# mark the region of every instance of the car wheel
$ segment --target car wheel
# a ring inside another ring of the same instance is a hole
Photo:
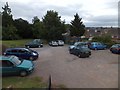
[[[97,50],[97,48],[94,49]]]
[[[38,47],[40,48],[42,46],[39,45]]]
[[[69,53],[72,54],[72,52],[73,51],[69,50]]]
[[[87,56],[88,59],[90,56]]]
[[[27,46],[27,48],[30,48],[30,46]]]
[[[81,54],[79,54],[78,57],[81,58]]]
[[[27,75],[27,71],[21,71],[20,74],[21,77],[23,77]]]
[[[108,49],[106,48],[105,46],[104,50]]]
[[[69,51],[70,54],[73,54],[71,53],[73,52]]]
[[[28,58],[31,60],[33,60],[33,57]]]

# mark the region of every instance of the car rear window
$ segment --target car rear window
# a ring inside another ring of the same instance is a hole
[[[16,53],[18,51],[16,50],[11,50],[11,52]]]
[[[26,53],[27,51],[26,50],[22,50],[22,49],[17,52],[22,53]]]
[[[82,47],[80,48],[84,51],[90,51],[90,49],[86,47]]]
[[[7,50],[6,52],[11,52],[11,50]]]

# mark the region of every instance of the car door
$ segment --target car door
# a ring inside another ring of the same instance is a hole
[[[2,60],[2,74],[5,75],[13,75],[18,74],[18,70],[19,71],[13,63],[7,60]]]
[[[19,56],[18,53],[17,49],[13,49],[9,51],[7,55],[12,55]]]
[[[74,49],[74,53],[75,55],[79,55],[80,49],[79,47],[75,47]]]
[[[102,43],[98,43],[98,49],[103,49],[104,47]]]
[[[25,59],[29,59],[31,55],[30,52],[24,49],[20,49],[19,52],[19,57]]]

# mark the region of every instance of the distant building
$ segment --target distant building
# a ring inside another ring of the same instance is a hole
[[[105,28],[101,27],[87,27],[84,35],[86,38],[97,36],[109,35],[112,37],[110,38],[116,39],[120,39],[120,29],[116,27],[109,27]]]

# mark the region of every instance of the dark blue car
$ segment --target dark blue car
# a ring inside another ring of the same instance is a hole
[[[43,47],[43,41],[42,43],[41,39],[34,39],[34,40],[26,44],[25,43],[25,47],[30,48],[38,48]]]
[[[74,46],[73,48],[69,50],[70,54],[72,54],[76,55],[81,58],[82,57],[89,57],[91,54],[91,52],[89,48],[85,46]]]
[[[120,44],[116,44],[112,45],[112,47],[110,49],[111,52],[116,54],[120,54]]]
[[[9,48],[5,50],[7,51],[3,52],[5,53],[3,54],[7,56],[8,55],[14,55],[22,59],[35,60],[37,59],[39,55],[36,51],[26,48]]]
[[[97,50],[103,50],[107,48],[107,45],[104,44],[100,42],[91,42],[91,44],[89,46],[90,49]]]

